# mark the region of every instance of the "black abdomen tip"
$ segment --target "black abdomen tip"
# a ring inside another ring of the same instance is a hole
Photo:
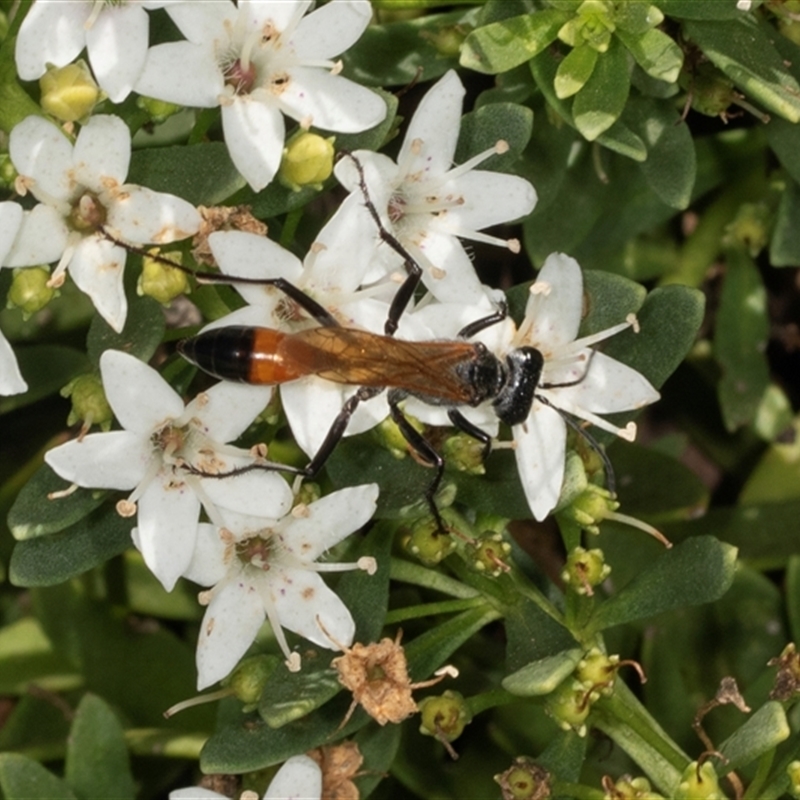
[[[242,382],[249,382],[255,329],[251,327],[235,326],[209,330],[191,338],[178,342],[177,350],[184,358],[205,372],[219,379]]]

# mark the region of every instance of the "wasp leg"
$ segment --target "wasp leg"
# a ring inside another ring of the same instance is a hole
[[[345,433],[348,424],[359,403],[370,399],[381,393],[385,389],[381,387],[369,387],[361,386],[345,403],[332,424],[317,452],[307,466],[301,470],[302,474],[309,478],[313,478],[323,466]]]
[[[425,492],[424,496],[433,517],[440,532],[446,534],[447,530],[435,501],[435,496],[443,476],[444,468],[444,459],[432,446],[410,423],[398,405],[405,395],[400,391],[390,391],[388,397],[390,414],[409,446],[425,461],[435,470],[435,475]]]
[[[400,318],[407,307],[422,277],[422,268],[409,252],[391,232],[386,229],[376,208],[369,195],[362,164],[356,157],[344,151],[341,155],[352,159],[359,177],[359,186],[364,197],[365,206],[375,222],[381,240],[402,257],[407,277],[393,297],[384,327],[385,334],[391,336],[396,332]]]
[[[454,426],[464,433],[480,442],[483,446],[483,452],[482,457],[484,462],[490,453],[492,437],[465,417],[462,413],[455,409],[451,409],[447,412],[450,420]]]
[[[501,322],[508,316],[508,307],[505,301],[502,301],[495,312],[466,325],[457,333],[457,337],[466,339],[470,338],[485,329]]]

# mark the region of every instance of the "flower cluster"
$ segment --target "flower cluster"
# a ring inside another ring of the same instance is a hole
[[[263,235],[241,230],[216,230],[206,237],[209,253],[248,304],[209,323],[205,331],[248,325],[299,338],[313,328],[340,329],[392,336],[401,343],[475,338],[497,378],[477,401],[437,401],[436,386],[407,392],[399,380],[391,396],[361,363],[345,375],[325,363],[294,372],[282,362],[283,377],[255,386],[222,381],[186,402],[161,374],[129,353],[110,348],[98,359],[102,386],[120,429],[82,435],[47,452],[45,461],[59,475],[77,486],[130,493],[116,503],[119,515],[136,518],[130,533],[147,566],[168,591],[184,576],[205,588],[199,599],[206,607],[197,649],[198,685],[202,689],[230,675],[267,620],[291,670],[300,669],[283,628],[327,649],[350,648],[356,628],[349,610],[320,577],[319,572],[376,568],[372,558],[344,564],[316,560],[373,518],[379,490],[373,483],[341,489],[313,501],[302,500],[280,472],[315,472],[266,460],[267,445],[235,445],[272,400],[272,383],[280,383],[280,400],[295,440],[317,468],[316,455],[340,434],[362,433],[392,415],[414,447],[405,412],[430,425],[449,425],[455,411],[469,433],[487,443],[500,432],[498,418],[511,425],[520,477],[533,516],[541,520],[557,506],[564,478],[567,426],[574,417],[628,439],[636,428],[619,429],[599,416],[651,404],[659,395],[640,374],[593,348],[602,340],[636,324],[632,318],[591,336],[579,337],[583,300],[582,270],[563,253],[550,256],[532,287],[524,319],[518,328],[502,311],[502,294],[480,283],[463,241],[477,241],[519,252],[519,242],[482,233],[483,229],[530,215],[538,197],[527,179],[477,167],[510,148],[503,140],[454,167],[465,88],[452,70],[429,89],[412,118],[396,159],[361,149],[338,161],[334,173],[349,194],[317,236],[302,260]],[[313,127],[344,134],[364,131],[382,122],[388,107],[378,94],[341,76],[341,63],[330,60],[357,41],[372,16],[368,0],[333,0],[309,14],[311,2],[258,0],[103,4],[38,1],[20,27],[16,53],[19,75],[27,81],[72,61],[85,46],[98,84],[113,103],[134,91],[155,100],[205,109],[218,108],[230,159],[254,192],[264,189],[278,173],[284,151],[285,116],[298,123],[296,137]],[[63,129],[41,116],[27,116],[10,133],[9,152],[20,202],[0,203],[0,265],[19,268],[56,264],[47,284],[59,288],[68,274],[115,333],[124,332],[127,314],[124,268],[129,251],[186,240],[205,226],[200,211],[183,198],[126,182],[131,162],[131,132],[121,117],[82,110]],[[27,387],[9,343],[0,336],[0,393],[22,393]],[[183,39],[147,47],[147,9],[169,15]],[[535,371],[515,372],[521,353],[541,360]],[[314,170],[307,184],[322,183],[330,170]],[[112,57],[123,38],[129,51],[126,60]],[[330,159],[334,141],[326,138],[319,152]],[[514,409],[500,409],[513,390]]]

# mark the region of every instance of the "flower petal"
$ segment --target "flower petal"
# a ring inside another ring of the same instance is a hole
[[[288,82],[281,88],[280,103],[284,112],[298,121],[326,130],[347,133],[361,132],[377,125],[385,118],[387,111],[385,101],[376,93],[354,82],[340,76],[334,75],[322,68],[296,66],[291,69]]]
[[[72,144],[60,129],[42,117],[29,115],[11,130],[9,141],[9,152],[15,168],[20,175],[33,180],[32,193],[39,199],[43,196],[59,201],[65,201],[69,199],[76,183],[71,176],[73,149]]]
[[[141,436],[130,431],[113,431],[105,433],[90,434],[79,440],[73,440],[45,452],[45,462],[62,478],[88,488],[129,490],[135,487],[144,477],[152,452],[149,441]]]
[[[11,249],[2,263],[7,266],[24,267],[51,263],[60,259],[68,244],[69,231],[62,215],[52,206],[40,203],[24,213],[20,229]]]
[[[4,202],[0,202],[0,265],[4,265],[4,260],[10,251],[19,232],[23,218],[23,209],[18,203],[8,201]]]
[[[199,395],[187,405],[184,416],[192,418],[208,437],[222,443],[237,439],[269,402],[272,392],[272,386],[256,386],[222,381]]]
[[[0,330],[0,394],[5,396],[23,393],[28,390],[28,385],[21,375],[13,349],[11,345]]]
[[[322,793],[322,773],[320,767],[309,757],[305,755],[297,755],[288,759],[278,771],[269,786],[262,800],[319,800]]]
[[[406,166],[405,174],[422,171],[422,180],[443,175],[451,169],[458,139],[463,101],[465,91],[458,75],[454,70],[449,70],[423,97],[410,123],[398,157],[398,164]]]
[[[318,8],[303,18],[291,40],[297,58],[301,60],[312,59],[329,59],[347,50],[359,39],[371,20],[372,10],[370,3],[366,0],[341,0]]]
[[[225,141],[234,165],[254,191],[259,191],[267,186],[272,180],[277,172],[281,160],[285,135],[285,128],[282,115],[277,108],[252,96],[238,96],[222,106],[222,118]]]
[[[558,503],[564,475],[566,443],[566,424],[557,411],[535,401],[526,423],[513,426],[513,434],[516,445],[515,455],[521,482],[530,508],[535,519],[542,521]]]
[[[166,6],[167,12],[181,32],[191,42],[197,44],[207,44],[223,38],[227,22],[232,27],[237,18],[238,12],[236,6],[229,0],[203,0],[202,3],[181,2],[171,3]]]
[[[207,523],[199,523],[196,542],[191,561],[183,576],[201,586],[210,587],[223,580],[227,572],[228,566],[225,559],[226,551],[226,546],[221,537],[218,529],[215,525]]]
[[[517,336],[519,343],[539,348],[547,360],[559,348],[573,341],[577,337],[583,306],[583,283],[581,270],[576,260],[562,253],[552,253],[546,260],[531,289],[526,308],[525,317]]]
[[[169,800],[229,800],[226,796],[202,787],[189,787],[171,791],[169,795]]]
[[[129,128],[119,117],[108,115],[99,115],[91,118],[86,125],[82,127],[75,144],[73,156],[74,174],[77,181],[99,194],[109,189],[111,185],[121,185],[127,176],[131,154],[131,138]]]
[[[201,223],[201,218],[195,207],[186,201],[173,195],[154,191],[147,188],[128,184],[122,187],[115,194],[109,209],[107,226],[111,235],[136,245],[147,244],[164,244],[187,238],[197,232]]]
[[[248,32],[259,31],[269,26],[282,33],[289,28],[294,26],[312,5],[312,0],[240,0],[239,5],[240,12],[238,22],[245,25]],[[286,42],[280,42],[284,47]]]
[[[123,283],[123,271],[128,253],[121,247],[97,234],[82,239],[76,246],[69,264],[69,270],[75,284],[90,297],[97,311],[110,326],[119,334],[124,326],[127,313],[127,303]]]
[[[322,554],[368,522],[374,516],[379,490],[377,484],[366,484],[338,490],[306,506],[302,513],[288,517],[282,527],[285,548],[299,560],[306,563],[314,561]]]
[[[147,438],[167,422],[180,416],[184,410],[184,404],[180,397],[155,370],[133,356],[118,350],[105,350],[100,359],[100,367],[106,396],[117,418],[124,428]]]
[[[429,229],[417,246],[424,259],[422,265],[424,269],[423,278],[425,285],[440,302],[489,307],[485,290],[478,278],[471,260],[458,239],[449,234]]]
[[[88,0],[81,2],[41,2],[33,3],[21,24],[16,42],[15,55],[17,70],[21,79],[27,81],[37,79],[43,75],[49,62],[57,66],[63,66],[74,60],[83,48],[86,36],[85,25],[92,11],[93,3]]]
[[[149,49],[144,67],[134,89],[140,94],[180,105],[208,108],[217,107],[224,89],[224,79],[214,56],[212,43],[196,44],[184,41],[159,44]],[[193,12],[213,3],[207,0],[201,3],[179,4],[189,6]]]
[[[337,650],[352,643],[355,632],[355,624],[349,611],[339,597],[328,587],[317,573],[308,570],[281,566],[271,568],[267,587],[282,626],[318,645],[328,649]]]
[[[167,591],[171,591],[177,580],[188,568],[192,558],[197,536],[200,501],[186,483],[178,479],[171,469],[164,468],[155,477],[139,499],[137,521],[140,548],[145,562]]]
[[[230,673],[253,642],[266,616],[262,601],[254,586],[246,580],[230,580],[217,585],[203,619],[197,645],[196,660],[198,672],[197,690],[201,690],[225,677]]]
[[[221,478],[201,478],[201,484],[208,499],[220,508],[227,508],[256,517],[277,519],[285,515],[291,508],[294,499],[289,484],[276,472],[257,470],[239,475]]]
[[[149,30],[149,17],[142,7],[132,4],[122,5],[106,4],[90,29],[86,31],[86,41],[89,60],[98,83],[114,103],[122,102],[132,90],[142,70],[148,50]]]

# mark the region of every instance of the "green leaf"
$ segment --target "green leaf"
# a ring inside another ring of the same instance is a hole
[[[131,546],[130,533],[134,523],[119,516],[113,507],[104,507],[77,522],[63,531],[19,542],[14,549],[9,568],[9,575],[15,585],[28,587],[41,586],[52,586],[82,574],[121,553]]]
[[[768,701],[762,706],[732,735],[719,745],[719,751],[725,758],[721,771],[723,775],[731,770],[739,770],[775,748],[792,734],[783,706],[778,701]]]
[[[556,95],[559,99],[565,99],[574,95],[583,88],[591,76],[598,59],[598,51],[587,45],[582,45],[571,50],[559,65],[554,82],[554,88]]]
[[[769,383],[769,371],[765,354],[769,331],[766,304],[766,293],[759,271],[749,254],[741,247],[730,247],[727,252],[727,272],[722,290],[714,339],[714,356],[723,372],[717,390],[726,427],[730,432],[753,421],[761,399]]]
[[[39,761],[54,761],[63,759],[66,739],[69,733],[69,720],[65,718],[63,710],[53,706],[50,695],[35,696],[30,693],[30,683],[26,690],[18,699],[0,731],[0,751],[11,751],[23,754]],[[81,688],[80,680],[74,680],[72,687],[63,688]]]
[[[782,57],[770,40],[775,36],[774,29],[765,23],[759,23],[751,15],[742,15],[736,19],[715,21],[706,20],[688,21],[684,22],[684,31],[687,37],[698,45],[708,59],[731,79],[750,99],[760,103],[769,110],[791,122],[800,122],[800,86],[784,65]]]
[[[25,345],[13,348],[18,360],[20,370],[29,387],[27,392],[7,397],[0,397],[0,414],[4,414],[14,409],[23,407],[57,392],[74,378],[90,370],[90,364],[85,354],[73,348],[56,344],[43,344],[39,345]]]
[[[271,728],[277,729],[295,720],[303,718],[326,703],[342,690],[337,671],[326,666],[320,670],[319,663],[306,658],[302,671],[294,673],[289,672],[284,665],[278,665],[265,683],[258,710],[261,717]],[[331,656],[327,652],[321,660],[327,665],[330,661]]]
[[[0,787],[6,800],[41,800],[45,798],[49,800],[79,800],[66,783],[54,775],[37,762],[25,756],[14,753],[0,753]]]
[[[88,693],[82,699],[77,709],[68,740],[65,770],[65,777],[70,786],[80,797],[122,800],[133,799],[136,793],[122,727],[118,719],[107,705],[97,696]]]
[[[400,745],[403,728],[399,725],[387,725],[375,731],[373,727],[366,727],[354,738],[364,759],[364,767],[360,773],[357,782],[360,792],[360,797],[368,798],[394,764]]]
[[[505,625],[507,641],[506,654],[506,667],[508,672],[515,672],[529,664],[574,648],[576,644],[575,639],[567,628],[542,609],[540,605],[523,596],[506,610]]]
[[[800,126],[778,118],[770,121],[765,128],[769,144],[784,167],[789,173],[795,182],[800,182]]]
[[[664,14],[675,17],[685,19],[710,20],[729,20],[741,18],[744,12],[737,7],[737,0],[656,0],[656,4]],[[757,8],[760,4],[760,0],[755,0],[752,5],[753,9]]]
[[[647,569],[602,604],[589,622],[589,630],[596,631],[640,619],[645,619],[672,609],[710,602],[720,597],[731,585],[735,569],[736,549],[709,536],[701,536],[684,542],[665,552]]]
[[[610,128],[619,117],[625,107],[630,87],[629,69],[624,49],[616,39],[612,39],[611,43],[607,51],[601,55],[591,76],[584,87],[575,97],[572,108],[572,114],[576,126],[586,139],[593,141]]]
[[[683,63],[683,52],[677,43],[665,33],[655,28],[651,29],[640,35],[634,35],[618,27],[616,34],[644,71],[653,78],[670,83],[676,82]]]
[[[205,142],[197,144],[141,149],[133,152],[127,182],[149,187],[154,190],[176,195],[195,205],[213,205],[220,204],[236,191],[244,186],[245,182],[232,163],[226,145],[222,142]]]
[[[492,103],[466,114],[462,118],[455,158],[455,163],[459,164],[495,146],[499,140],[504,140],[509,146],[509,152],[494,156],[481,163],[480,170],[508,171],[529,143],[533,127],[533,111],[515,103]]]
[[[373,86],[396,86],[409,85],[420,79],[427,81],[437,78],[458,64],[458,53],[465,31],[471,30],[475,25],[476,9],[458,9],[448,13],[424,15],[412,20],[392,22],[368,26],[358,41],[341,56],[344,66],[344,75],[361,84]]]
[[[800,226],[796,223],[800,216],[800,184],[793,180],[787,179],[785,188],[781,196],[770,244],[770,262],[774,267],[797,266],[800,262]]]
[[[126,322],[121,332],[115,332],[107,322],[97,315],[93,318],[87,338],[87,354],[94,364],[99,366],[100,357],[105,350],[110,349],[120,350],[148,362],[162,341],[165,329],[164,313],[159,303],[152,298],[144,296],[130,299]]]
[[[525,14],[489,24],[472,31],[467,37],[463,45],[460,62],[462,66],[484,73],[495,74],[507,71],[529,60],[540,53],[555,40],[559,29],[571,17],[570,13],[554,9],[548,9],[529,14]]]
[[[583,655],[583,650],[575,648],[564,652],[535,661],[508,675],[502,681],[502,687],[512,694],[519,696],[533,696],[549,694],[572,673]]]
[[[70,483],[59,477],[48,465],[43,463],[23,487],[17,497],[8,515],[8,525],[17,541],[23,541],[63,530],[84,518],[102,503],[106,493],[79,488],[67,495],[49,500],[48,496],[55,492],[62,492],[70,487]]]

